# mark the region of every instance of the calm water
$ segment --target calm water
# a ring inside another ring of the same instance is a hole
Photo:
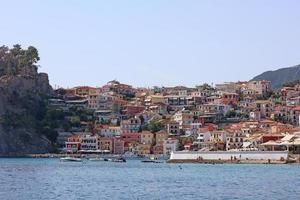
[[[210,165],[188,164],[179,165],[175,164],[165,164],[143,163],[137,160],[131,160],[126,163],[96,162],[77,163],[65,162],[61,162],[57,159],[46,159],[0,158],[0,200],[10,200],[20,199],[24,200],[47,199],[161,199],[276,199],[300,199],[300,166],[294,165]]]

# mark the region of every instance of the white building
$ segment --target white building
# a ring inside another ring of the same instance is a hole
[[[236,130],[229,132],[228,133],[226,137],[227,138],[226,143],[226,150],[233,149],[238,149],[243,147],[243,143],[245,138],[246,138],[246,134],[242,131]]]
[[[187,90],[179,90],[178,93],[179,96],[183,97],[187,97],[188,95],[188,94]]]
[[[230,105],[226,105],[219,103],[221,104],[208,103],[210,104],[204,104],[197,106],[199,110],[200,111],[204,113],[218,113],[223,114],[230,110],[231,108],[231,106]]]
[[[168,139],[164,141],[163,146],[163,152],[164,156],[168,156],[170,155],[172,151],[174,151],[178,150],[179,144],[179,143],[177,139],[168,138]]]
[[[226,143],[226,135],[227,135],[225,131],[214,131],[212,132],[211,133],[211,140],[215,142],[222,142]]]
[[[98,136],[96,134],[95,136],[89,135],[83,135],[81,138],[81,150],[98,150],[99,148],[98,140]]]
[[[198,133],[197,142],[204,143],[209,142],[211,138],[211,133],[209,132],[200,132]]]
[[[183,110],[182,111],[178,111],[178,112],[174,114],[174,121],[179,123],[179,128],[182,129],[192,124],[194,120],[193,115],[194,114],[189,111]]]
[[[265,96],[266,95],[271,91],[271,82],[266,80],[261,80],[259,81],[250,81],[247,83],[247,87],[250,89],[255,91],[259,93],[258,94]]]
[[[249,113],[249,117],[251,120],[260,121],[261,120],[261,116],[259,111],[254,111]]]
[[[106,126],[102,128],[101,127],[100,134],[101,136],[111,138],[115,136],[120,136],[121,134],[121,130],[120,126]]]
[[[186,135],[193,135],[197,134],[198,130],[198,129],[202,127],[202,123],[191,123],[189,128],[186,129],[185,132]]]

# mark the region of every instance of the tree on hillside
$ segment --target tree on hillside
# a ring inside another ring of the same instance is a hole
[[[214,90],[214,88],[210,85],[206,83],[205,83],[201,85],[197,85],[196,88],[203,90]]]
[[[21,45],[17,44],[10,49],[9,47],[5,46],[1,46],[0,49],[0,76],[7,75],[15,75],[20,74],[25,75],[29,75],[35,72],[37,72],[37,67],[36,63],[40,60],[39,56],[38,51],[35,47],[31,46],[30,45],[27,49],[23,49],[22,50]]]
[[[225,112],[224,116],[227,118],[230,118],[238,116],[237,115],[236,111],[232,110],[227,110],[229,111]]]
[[[289,82],[282,85],[284,87],[294,87],[296,85],[300,84],[300,80],[294,80],[296,81]]]
[[[164,128],[164,124],[161,122],[157,120],[151,120],[148,125],[147,128],[147,129],[153,133],[157,132],[163,129]]]

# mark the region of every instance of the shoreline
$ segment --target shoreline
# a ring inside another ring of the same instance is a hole
[[[300,165],[300,157],[299,155],[298,159],[279,160],[265,159],[247,159],[249,160],[241,159],[234,160],[216,159],[171,159],[165,160],[165,162],[163,163],[170,164],[295,164]],[[8,155],[1,155],[0,158],[53,158],[60,158],[68,156],[70,156],[78,158],[84,158],[105,157],[118,157],[123,155],[106,154],[102,155],[96,154],[61,154],[51,153],[47,153],[45,154],[34,154],[14,155],[16,156]],[[137,157],[138,158],[144,158],[142,157]],[[136,157],[132,157],[132,158],[136,158]]]

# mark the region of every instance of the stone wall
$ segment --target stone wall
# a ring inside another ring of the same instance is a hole
[[[236,157],[236,159],[244,160],[248,159],[251,160],[269,160],[267,159],[274,160],[279,160],[283,158],[286,160],[288,157],[288,152],[286,151],[225,151],[205,152],[181,152],[177,151],[171,153],[170,160],[176,160],[176,159],[180,160],[184,160],[199,159],[200,157],[205,160],[220,160],[218,159],[225,160],[232,160],[230,159]]]

